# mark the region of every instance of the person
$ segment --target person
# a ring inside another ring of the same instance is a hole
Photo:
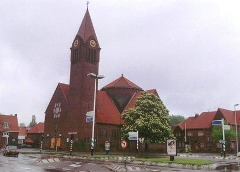
[[[176,141],[172,140],[168,143],[168,154],[176,154],[176,151],[175,142]]]

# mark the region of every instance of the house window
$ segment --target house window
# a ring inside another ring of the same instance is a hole
[[[178,137],[182,136],[180,135],[182,134],[177,132],[176,135]]]
[[[7,132],[3,132],[3,137],[9,136],[9,133]]]
[[[105,129],[100,129],[99,132],[99,136],[102,137],[107,137],[107,130]]]
[[[190,131],[188,131],[187,134],[187,136],[193,136],[193,133]]]
[[[204,143],[200,143],[200,147],[203,148],[204,148]]]
[[[114,129],[116,130],[112,130],[112,137],[114,138],[118,138],[118,130]]]
[[[9,128],[9,124],[6,122],[3,123],[3,128]]]
[[[198,131],[198,136],[203,136],[204,134],[204,132],[202,131]]]
[[[90,138],[86,138],[85,136],[84,141],[86,143],[90,143]]]
[[[211,137],[207,137],[207,141],[210,141],[208,142],[212,141],[212,138]]]

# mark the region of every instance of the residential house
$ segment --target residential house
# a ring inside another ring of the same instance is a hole
[[[185,151],[185,144],[186,144],[190,145],[192,152],[219,152],[222,148],[222,144],[218,141],[214,141],[212,137],[212,127],[213,129],[212,121],[215,120],[219,120],[224,119],[226,124],[230,125],[231,130],[235,131],[235,111],[228,110],[220,108],[219,107],[217,111],[207,112],[203,112],[199,115],[197,114],[193,117],[189,117],[183,122],[174,127],[173,132],[174,135],[177,139],[177,147],[179,151],[179,152],[184,151]],[[236,147],[236,141],[235,137],[230,140],[230,142],[226,144],[227,151],[230,152],[234,152],[234,151]],[[240,123],[240,111],[236,112],[237,125],[239,125]]]
[[[9,144],[13,145],[17,145],[18,143],[18,135],[19,131],[18,122],[17,114],[13,115],[0,115],[0,147],[3,147]]]
[[[39,122],[39,123],[32,127],[27,131],[27,136],[25,142],[25,143],[30,144],[34,147],[38,148],[42,139],[43,139],[44,129],[44,124],[43,122]]]

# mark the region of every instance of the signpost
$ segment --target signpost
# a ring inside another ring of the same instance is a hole
[[[93,121],[93,117],[86,117],[86,122],[92,122]]]
[[[214,120],[212,121],[212,125],[222,125],[222,130],[223,136],[222,143],[223,153],[224,159],[226,157],[226,153],[225,146],[226,143],[225,138],[225,127],[226,129],[227,127],[226,131],[228,128],[228,127],[226,124],[226,128],[224,124],[224,119],[220,120]]]
[[[125,158],[124,162],[124,166],[126,170],[126,155],[127,141],[125,140],[121,140],[121,146],[124,150],[125,148],[124,155],[124,160]]]
[[[138,131],[134,132],[130,132],[128,133],[129,135],[128,139],[133,141],[137,141],[137,155],[138,153]]]

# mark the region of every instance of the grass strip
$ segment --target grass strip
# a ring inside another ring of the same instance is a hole
[[[198,165],[196,166],[203,165],[208,165],[213,164],[213,161],[200,159],[196,159],[182,158],[175,157],[174,160],[175,161],[170,161],[170,158],[138,158],[135,160],[142,161],[147,161],[159,163],[166,163],[170,164],[174,163],[175,164],[192,165]]]

